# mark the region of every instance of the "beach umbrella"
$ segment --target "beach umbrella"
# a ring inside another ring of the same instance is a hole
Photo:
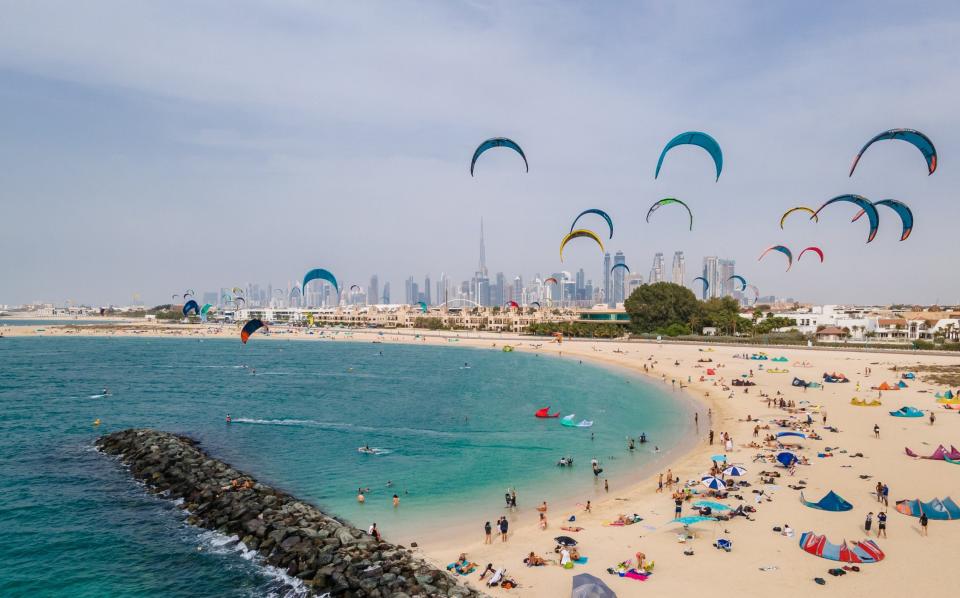
[[[738,465],[732,465],[724,470],[723,473],[724,475],[735,476],[744,476],[747,472],[746,468]]]
[[[706,476],[702,479],[701,483],[711,489],[716,490],[725,490],[726,486],[724,482],[720,479],[712,476]]]
[[[776,459],[781,464],[785,467],[789,467],[793,464],[799,460],[794,454],[786,451],[777,454]]]
[[[554,539],[559,544],[565,546],[576,546],[578,541],[568,536],[559,536]]]
[[[726,459],[726,455],[721,455],[717,454],[719,455],[713,455],[710,459],[714,462],[726,462],[727,458]]]
[[[687,526],[705,521],[717,521],[717,519],[713,517],[702,516],[696,515],[698,516],[687,516],[675,519],[669,523],[677,523],[681,524],[685,527]]]
[[[692,504],[695,507],[708,507],[714,510],[721,511],[731,510],[732,507],[724,504],[712,501],[706,500],[698,501]]]
[[[571,598],[616,598],[616,594],[600,579],[592,575],[586,573],[575,575],[572,579],[572,585]]]

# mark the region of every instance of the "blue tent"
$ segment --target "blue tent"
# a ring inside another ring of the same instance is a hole
[[[785,467],[789,467],[800,460],[792,453],[784,451],[777,454],[776,459],[781,464]]]
[[[808,507],[821,510],[834,512],[849,511],[853,509],[853,505],[831,490],[820,501],[816,502],[806,501],[802,491],[800,495],[801,501]]]

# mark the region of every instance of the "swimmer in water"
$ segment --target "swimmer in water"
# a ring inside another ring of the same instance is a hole
[[[232,422],[232,419],[230,414],[228,413],[226,416],[226,423],[229,424]]]
[[[654,452],[659,453],[660,451],[659,447],[657,446],[655,446]]]

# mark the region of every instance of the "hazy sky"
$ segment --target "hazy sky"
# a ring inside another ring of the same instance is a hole
[[[476,267],[480,217],[486,221],[488,267],[509,277],[583,268],[596,283],[601,277],[601,254],[587,241],[571,243],[561,265],[558,243],[579,211],[598,206],[614,216],[616,232],[607,249],[624,251],[634,272],[648,273],[654,251],[686,251],[690,281],[706,254],[734,258],[739,272],[766,293],[819,302],[960,302],[960,277],[956,276],[960,175],[960,6],[955,2],[693,2],[669,3],[220,1],[82,2],[0,1],[0,304],[35,300],[127,303],[135,291],[148,303],[159,303],[175,292],[298,279],[310,267],[327,267],[344,283],[364,286],[372,273],[392,282],[395,301],[407,275],[467,279]],[[780,231],[779,214],[796,205],[816,206],[841,192],[900,199],[913,207],[916,223],[912,237],[901,244],[899,218],[882,207],[880,235],[866,246],[867,223],[850,224],[851,206],[828,207],[818,225],[797,216]],[[929,178],[920,153],[897,141],[874,145],[848,179],[849,162],[866,139],[893,126],[927,131],[939,149],[940,167]],[[673,135],[686,130],[706,130],[723,146],[725,164],[718,183],[709,156],[695,147],[669,153],[658,181],[652,176],[660,150]],[[472,179],[468,162],[477,143],[490,136],[510,136],[526,149],[531,172],[507,149],[485,153]],[[809,255],[786,274],[779,254],[756,260],[764,247],[780,243],[795,249],[818,244],[827,256],[823,266]],[[649,205],[664,196],[685,199],[697,218],[691,234],[682,209],[662,208],[648,226],[643,220]]]

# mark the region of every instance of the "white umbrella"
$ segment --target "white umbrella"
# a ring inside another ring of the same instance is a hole
[[[747,473],[746,468],[738,465],[732,465],[724,470],[723,473],[724,475],[737,476],[742,476]]]
[[[725,490],[726,486],[722,479],[712,476],[706,476],[702,478],[701,483],[711,489],[716,490]]]

